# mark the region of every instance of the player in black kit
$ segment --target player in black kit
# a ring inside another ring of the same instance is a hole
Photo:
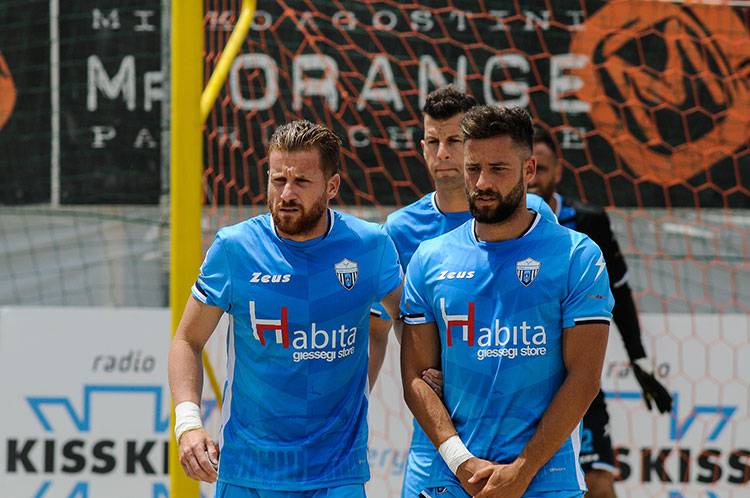
[[[599,245],[605,258],[611,289],[615,299],[613,318],[622,337],[635,376],[642,389],[644,400],[649,410],[655,405],[661,414],[671,411],[672,399],[669,393],[653,375],[641,339],[641,332],[635,305],[627,279],[627,266],[610,226],[610,221],[604,210],[575,200],[563,198],[556,190],[562,174],[555,143],[549,133],[541,129],[536,129],[533,153],[537,160],[536,176],[529,185],[529,191],[541,195],[556,214],[561,225],[585,233]],[[584,433],[582,439],[580,458],[589,490],[585,498],[615,498],[614,483],[615,461],[609,430],[609,418],[603,392],[600,391],[583,419]]]

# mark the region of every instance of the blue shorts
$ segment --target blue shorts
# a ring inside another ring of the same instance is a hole
[[[257,489],[234,485],[219,481],[216,485],[216,489],[215,498],[366,498],[364,484],[347,485],[323,489],[304,491],[285,491]]]
[[[430,471],[435,455],[437,455],[436,451],[432,448],[426,450],[418,448],[417,449],[411,448],[408,454],[406,467],[403,481],[401,498],[414,498],[418,497],[420,492],[426,488],[427,483],[430,478]]]
[[[451,485],[432,488],[424,490],[417,496],[420,498],[471,498],[460,486]],[[584,491],[553,491],[551,492],[543,492],[532,494],[525,493],[522,498],[583,498]]]

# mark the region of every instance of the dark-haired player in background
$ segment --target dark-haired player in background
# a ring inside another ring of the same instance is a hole
[[[610,226],[608,216],[602,209],[574,200],[564,198],[555,191],[562,174],[555,143],[549,133],[537,127],[535,132],[533,153],[537,160],[536,175],[530,184],[530,191],[541,195],[555,212],[561,225],[584,233],[597,243],[604,255],[610,280],[610,285],[615,301],[613,319],[621,335],[636,378],[642,389],[644,399],[649,410],[655,405],[661,414],[671,411],[672,401],[670,394],[653,375],[641,339],[641,333],[636,309],[628,282],[627,266]],[[585,473],[588,489],[587,498],[615,498],[614,483],[615,462],[609,427],[609,418],[603,392],[600,391],[583,419],[584,430],[580,460]]]

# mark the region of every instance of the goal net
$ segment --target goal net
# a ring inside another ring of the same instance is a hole
[[[750,478],[747,356],[750,352],[748,314],[750,286],[748,193],[750,120],[750,9],[739,2],[648,2],[644,1],[476,2],[331,1],[259,2],[252,30],[206,123],[204,180],[208,243],[215,229],[265,210],[265,143],[277,124],[302,117],[331,127],[343,138],[342,188],[336,203],[340,208],[380,222],[388,212],[418,199],[433,188],[420,156],[421,107],[428,92],[449,82],[473,94],[483,103],[525,106],[538,124],[552,133],[563,156],[562,193],[606,207],[630,268],[630,281],[641,313],[645,345],[663,382],[676,395],[673,413],[661,417],[646,411],[617,333],[613,333],[604,374],[619,469],[621,497],[741,497]],[[393,344],[372,399],[370,461],[374,477],[368,488],[373,496],[398,496],[411,429],[411,417],[402,402],[396,348]],[[238,1],[206,0],[205,71],[209,76],[235,23]]]

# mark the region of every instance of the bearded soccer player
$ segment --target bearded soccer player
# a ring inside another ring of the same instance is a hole
[[[558,225],[525,208],[523,200],[536,166],[532,151],[533,128],[530,117],[523,109],[479,106],[467,112],[461,123],[464,146],[465,184],[473,219],[448,233],[420,244],[408,267],[401,307],[404,324],[401,364],[405,401],[442,457],[434,462],[423,497],[581,498],[586,486],[578,460],[581,418],[598,391],[613,302],[601,250],[586,236]],[[443,400],[421,376],[428,368],[443,369]]]
[[[435,191],[428,194],[421,199],[390,214],[384,226],[396,246],[402,267],[406,268],[413,254],[421,242],[450,231],[471,219],[463,178],[463,142],[460,126],[464,113],[476,105],[475,98],[447,85],[428,94],[423,110],[424,138],[421,143],[424,160],[435,186]],[[432,444],[415,421],[402,489],[402,498],[415,498],[424,487],[434,460],[439,457]],[[372,309],[371,328],[379,332],[373,335],[384,340],[391,325],[390,317],[379,305]],[[527,207],[552,220],[554,216],[548,205],[537,195],[529,194],[526,199]],[[439,390],[441,382],[438,371],[430,370],[425,373],[425,379]]]
[[[562,170],[556,151],[555,143],[550,134],[537,127],[534,139],[534,155],[537,160],[537,171],[529,189],[541,195],[555,211],[561,225],[584,233],[597,243],[602,250],[606,262],[610,280],[610,287],[614,297],[613,319],[622,337],[636,379],[640,384],[646,404],[649,410],[655,405],[659,412],[664,413],[671,411],[672,400],[670,394],[652,374],[642,341],[638,316],[628,281],[627,266],[610,226],[609,218],[603,210],[574,200],[566,199],[556,192],[556,186],[561,181]],[[603,392],[600,391],[583,419],[584,440],[588,443],[581,446],[581,462],[585,473],[588,489],[587,498],[615,498],[614,483],[615,460],[609,429],[609,418]]]
[[[175,432],[180,446],[180,463],[191,478],[212,482],[218,478],[216,496],[221,498],[332,497],[364,497],[364,483],[370,478],[367,457],[367,415],[369,311],[374,301],[382,301],[386,309],[397,313],[402,275],[393,243],[380,227],[328,208],[340,185],[338,170],[340,140],[330,129],[304,121],[296,121],[277,128],[269,143],[268,213],[220,230],[207,254],[171,346],[169,362],[170,387],[176,406]],[[201,426],[199,405],[202,385],[201,352],[224,311],[231,317],[227,342],[227,370],[221,434],[218,448]]]

